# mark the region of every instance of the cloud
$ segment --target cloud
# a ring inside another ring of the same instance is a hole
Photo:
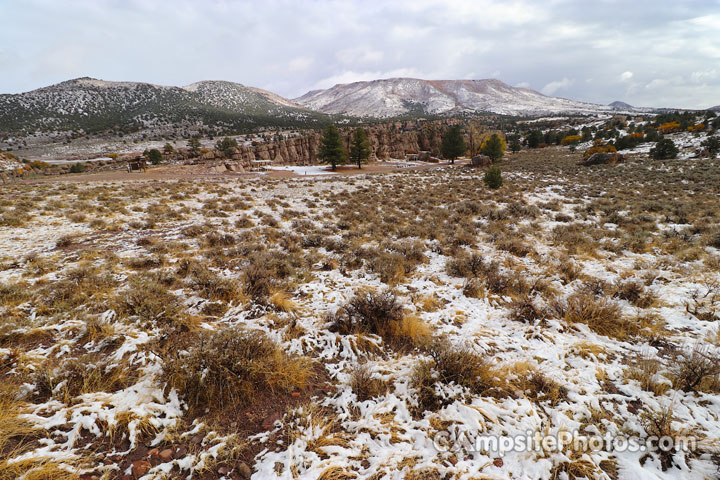
[[[515,87],[520,88],[530,88],[530,83],[528,82],[520,82],[516,84],[515,83]]]
[[[546,95],[554,95],[557,91],[566,89],[571,86],[575,83],[574,79],[569,79],[565,76],[563,79],[550,82],[542,88],[541,92]]]
[[[288,70],[291,72],[297,72],[304,71],[311,67],[315,61],[313,57],[302,56],[301,57],[297,57],[291,60],[288,65]]]
[[[659,3],[651,0],[583,2],[552,0],[550,6],[529,0],[398,0],[390,2],[366,0],[335,0],[299,2],[295,0],[214,0],[202,3],[196,0],[25,0],[21,2],[0,1],[3,18],[11,18],[0,31],[0,94],[25,91],[83,75],[112,80],[134,80],[169,85],[186,85],[202,79],[222,79],[265,88],[290,98],[335,83],[396,76],[408,76],[436,79],[496,77],[512,85],[524,84],[542,86],[546,94],[605,104],[618,99],[640,106],[669,105],[681,108],[700,108],[719,103],[720,75],[712,72],[720,57],[719,17],[716,0]],[[653,80],[674,79],[665,84]],[[622,8],[622,20],[616,14]]]

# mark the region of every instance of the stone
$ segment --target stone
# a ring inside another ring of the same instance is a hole
[[[485,155],[477,155],[471,158],[471,165],[475,167],[484,167],[482,168],[489,167],[492,163],[492,161],[489,156]]]
[[[281,419],[281,417],[279,413],[273,413],[267,417],[263,420],[262,425],[263,429],[268,430],[270,430],[274,428],[274,424]]]
[[[187,449],[184,445],[180,445],[175,451],[173,457],[175,459],[179,459],[184,458],[187,454]]]
[[[501,468],[504,464],[502,458],[495,458],[493,461],[493,465],[499,468],[500,466]]]
[[[133,462],[131,470],[134,479],[136,480],[143,476],[150,470],[151,466],[149,462],[145,460],[140,460]]]
[[[226,466],[222,466],[218,468],[217,472],[219,475],[226,476],[230,471],[230,469]]]
[[[245,462],[241,462],[237,467],[237,471],[243,479],[250,479],[252,474],[252,472],[250,468]]]
[[[158,456],[162,463],[170,462],[173,458],[173,451],[170,447],[161,451],[160,452]]]
[[[147,454],[148,456],[152,457],[156,457],[158,456],[160,452],[158,448],[154,448],[150,450],[149,450]]]

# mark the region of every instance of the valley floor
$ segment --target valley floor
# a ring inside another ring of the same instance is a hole
[[[230,478],[337,479],[718,479],[720,459],[720,159],[647,160],[635,157],[617,166],[579,167],[577,154],[551,148],[516,154],[502,162],[504,185],[496,191],[485,188],[482,170],[448,167],[367,175],[304,177],[160,178],[145,181],[53,182],[2,186],[0,199],[0,479]],[[547,442],[535,449],[474,443],[477,438],[562,437],[566,435],[634,440],[645,449],[584,448],[576,443],[557,449]],[[692,443],[687,450],[661,451],[653,436]]]

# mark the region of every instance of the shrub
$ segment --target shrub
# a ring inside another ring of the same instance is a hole
[[[85,171],[85,167],[83,163],[78,162],[76,163],[70,167],[70,173],[81,173]]]
[[[616,147],[612,145],[602,145],[598,144],[590,148],[583,153],[583,159],[587,159],[591,156],[596,153],[617,153]]]
[[[385,394],[388,388],[387,384],[375,376],[367,365],[356,366],[351,372],[349,384],[358,401],[364,401]]]
[[[565,146],[572,145],[577,145],[582,140],[582,136],[578,135],[568,135],[561,140],[561,145]]]
[[[491,189],[497,189],[501,187],[503,183],[501,168],[494,166],[488,169],[485,174],[483,180],[487,187]]]
[[[395,295],[389,292],[383,293],[366,293],[357,295],[334,315],[332,319],[331,330],[343,334],[368,333],[388,337],[403,319],[403,307]]]
[[[712,379],[716,380],[720,373],[720,355],[712,353],[710,349],[698,343],[692,350],[682,350],[674,354],[671,371],[674,388],[689,392],[697,390],[703,384],[706,379]]]
[[[679,151],[672,140],[664,138],[658,141],[654,147],[650,150],[650,154],[651,158],[658,160],[669,159],[676,158]]]
[[[161,152],[157,149],[152,149],[147,152],[148,161],[149,160],[151,164],[155,165],[160,164],[163,158],[162,152]]]
[[[607,300],[597,298],[591,295],[580,293],[572,295],[567,301],[567,304],[560,310],[564,310],[564,319],[570,324],[581,323],[586,325],[597,334],[619,339],[624,339],[629,336],[637,333],[637,327],[633,327],[633,325],[622,317],[620,309],[617,305]]]
[[[176,389],[191,408],[211,409],[250,404],[260,392],[271,393],[288,392],[305,387],[311,377],[311,365],[309,360],[285,354],[280,347],[263,333],[256,331],[250,332],[234,327],[216,332],[203,332],[197,336],[187,351],[178,351],[166,358],[163,368],[163,375],[169,389]]]
[[[708,154],[713,157],[717,155],[720,150],[720,137],[714,136],[709,136],[702,144],[705,148]]]
[[[145,277],[137,276],[129,280],[130,288],[117,296],[116,301],[116,308],[119,314],[129,316],[136,316],[142,323],[172,323],[180,318],[180,310],[178,306],[178,300],[172,293],[168,292],[166,287]]]

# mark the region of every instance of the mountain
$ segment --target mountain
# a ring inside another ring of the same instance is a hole
[[[711,107],[707,109],[715,112],[720,112],[720,105],[716,105],[718,106]]]
[[[595,113],[612,111],[611,107],[546,96],[531,89],[514,87],[495,79],[475,80],[445,80],[433,81],[410,78],[393,78],[336,85],[326,90],[313,90],[293,101],[310,109],[330,114],[344,114],[363,117],[392,117],[416,113],[441,115],[468,112],[488,112],[511,115],[536,115],[570,113]]]
[[[627,103],[620,101],[614,101],[607,106],[609,106],[616,110],[633,110],[634,108],[633,106]]]
[[[0,95],[0,132],[9,133],[43,131],[97,131],[115,128],[120,131],[130,131],[162,126],[199,125],[232,128],[245,128],[257,126],[288,126],[311,123],[325,117],[270,92],[225,81],[203,81],[184,87],[173,87],[131,82],[111,82],[83,77],[25,93]]]

